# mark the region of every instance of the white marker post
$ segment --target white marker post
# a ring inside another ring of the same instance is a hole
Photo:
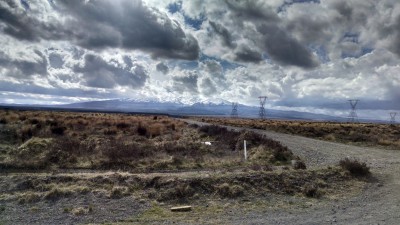
[[[244,140],[244,158],[246,162],[247,160],[247,153],[246,140]]]

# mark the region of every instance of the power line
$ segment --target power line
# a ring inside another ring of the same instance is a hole
[[[396,123],[395,118],[397,114],[397,112],[391,112],[389,113],[391,118],[390,117],[390,122],[391,124],[395,124]]]
[[[357,103],[360,101],[358,99],[354,99],[352,100],[348,100],[351,106],[351,110],[348,117],[348,122],[353,122],[351,123],[358,122],[358,118],[356,110]]]
[[[265,119],[266,117],[266,113],[265,109],[264,105],[265,107],[265,101],[266,103],[267,96],[260,96],[258,97],[260,101],[259,117],[262,119]]]
[[[238,103],[232,103],[232,107],[231,116],[233,118],[237,118],[238,117],[238,113],[237,109],[238,107]]]

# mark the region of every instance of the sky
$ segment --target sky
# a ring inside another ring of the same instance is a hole
[[[333,115],[346,116],[350,109],[349,99],[360,99],[357,106],[359,117],[389,119],[389,112],[400,111],[400,2],[396,0],[306,0],[190,0],[184,1],[162,0],[1,0],[0,5],[0,103],[35,104],[56,104],[109,99],[132,99],[162,101],[177,101],[189,104],[197,102],[224,103],[237,102],[241,104],[258,106],[260,96],[268,96],[266,108],[322,113]]]

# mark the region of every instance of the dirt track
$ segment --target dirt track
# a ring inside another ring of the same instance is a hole
[[[367,162],[376,181],[369,183],[360,195],[343,201],[333,202],[304,209],[287,209],[267,210],[260,213],[251,213],[243,215],[233,215],[226,218],[228,224],[400,224],[400,150],[388,150],[373,148],[360,147],[318,140],[297,136],[266,131],[251,129],[252,130],[266,135],[271,138],[279,141],[290,148],[295,154],[303,158],[306,163],[309,167],[317,167],[337,164],[339,160],[348,157],[353,157]],[[233,129],[244,129],[240,128],[227,127]]]

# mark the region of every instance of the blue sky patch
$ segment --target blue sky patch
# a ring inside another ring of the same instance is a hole
[[[25,10],[29,10],[30,8],[29,4],[28,4],[27,0],[22,0],[20,1]]]
[[[168,11],[172,14],[176,13],[177,12],[181,11],[182,6],[182,2],[176,2],[169,4],[167,7]]]

